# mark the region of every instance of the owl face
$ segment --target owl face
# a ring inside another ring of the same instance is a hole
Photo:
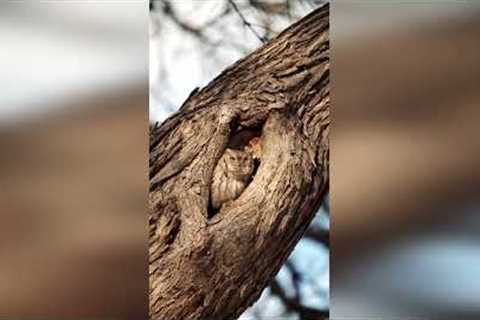
[[[225,154],[225,160],[227,172],[237,179],[246,181],[250,176],[253,172],[253,166],[254,168],[253,160],[250,154],[242,151],[230,149],[226,149]]]

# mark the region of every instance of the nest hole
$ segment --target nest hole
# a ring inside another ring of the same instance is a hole
[[[239,126],[232,130],[229,139],[229,141],[226,147],[230,149],[245,151],[251,154],[253,159],[253,170],[247,182],[247,187],[251,183],[255,176],[261,163],[261,139],[263,124],[254,127],[244,128]],[[210,218],[214,216],[218,213],[219,209],[213,208],[211,198],[208,205],[208,217]]]

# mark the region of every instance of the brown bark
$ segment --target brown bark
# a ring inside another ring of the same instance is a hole
[[[262,291],[274,277],[313,218],[328,188],[329,74],[328,5],[324,5],[287,29],[276,38],[230,67],[203,89],[194,92],[177,113],[160,125],[152,128],[150,136],[150,242],[150,313],[152,319],[235,319],[249,306],[258,299]],[[209,207],[209,191],[214,167],[227,145],[232,145],[246,131],[261,133],[262,155],[259,166],[252,180],[240,197],[215,213]]]

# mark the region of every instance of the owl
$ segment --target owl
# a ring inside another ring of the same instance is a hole
[[[254,164],[252,156],[248,152],[227,148],[217,164],[213,174],[213,180],[211,186],[211,201],[213,209],[218,209],[226,202],[234,200],[240,196],[240,195],[246,187],[253,172]]]

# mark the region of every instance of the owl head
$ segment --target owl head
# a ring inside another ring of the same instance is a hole
[[[226,168],[227,174],[236,179],[245,181],[248,180],[252,173],[254,168],[254,164],[252,156],[248,153],[243,151],[226,148],[224,156],[225,158]]]

